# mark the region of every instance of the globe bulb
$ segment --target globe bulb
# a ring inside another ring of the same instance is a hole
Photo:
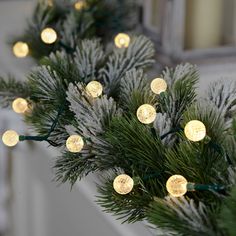
[[[87,7],[87,5],[85,1],[81,0],[77,2],[76,2],[74,6],[77,11],[78,9],[78,11],[83,9]]]
[[[83,149],[84,143],[84,142],[81,136],[77,135],[71,135],[67,140],[66,142],[66,146],[69,151],[73,153],[77,153],[81,151]]]
[[[16,42],[13,47],[13,53],[16,57],[21,58],[23,58],[27,56],[29,52],[29,48],[27,43],[23,42]]]
[[[57,38],[57,34],[55,30],[51,28],[46,28],[44,29],[43,29],[41,33],[41,37],[42,41],[46,44],[54,44],[52,43],[56,42]]]
[[[52,7],[53,5],[53,0],[48,0],[48,2],[47,0],[48,6]]]
[[[185,127],[184,130],[185,136],[191,141],[196,142],[200,141],[204,139],[206,135],[206,128],[204,124],[201,121],[197,120],[193,120],[189,122],[188,122]]]
[[[2,140],[5,145],[11,147],[15,146],[19,141],[19,135],[13,130],[9,130],[5,132],[2,136]]]
[[[114,40],[115,42],[116,47],[121,48],[127,48],[129,46],[130,42],[130,38],[128,34],[123,33],[119,33],[115,38]]]
[[[153,93],[158,94],[159,94],[166,91],[167,87],[167,84],[165,80],[160,78],[155,78],[157,79],[152,80],[151,85],[151,89]]]
[[[26,100],[23,98],[18,98],[14,100],[12,104],[12,106],[13,110],[17,113],[21,113],[21,114],[26,112],[28,108],[28,104],[27,100]]]
[[[154,107],[148,104],[144,104],[140,106],[137,110],[137,114],[136,114],[139,121],[144,124],[149,124],[153,122],[156,118],[156,111]]]
[[[173,175],[167,180],[166,185],[167,190],[171,196],[176,197],[180,197],[186,194],[187,190],[187,181],[183,176],[179,175]]]
[[[86,91],[88,94],[94,98],[95,98],[99,97],[102,93],[103,92],[103,88],[102,84],[97,81],[92,81],[88,83],[86,87]]]
[[[130,193],[132,190],[134,185],[134,181],[133,180],[130,176],[125,174],[120,174],[122,175],[118,175],[114,180],[113,183],[113,187],[116,192],[122,195],[124,195]]]

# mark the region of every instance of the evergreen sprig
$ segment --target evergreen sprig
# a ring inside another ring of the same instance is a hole
[[[58,145],[63,149],[63,153],[55,162],[56,179],[61,182],[70,182],[72,186],[77,181],[90,173],[97,172],[105,176],[98,186],[99,195],[98,202],[107,211],[128,222],[134,222],[147,218],[156,227],[165,230],[168,235],[212,235],[222,236],[233,235],[235,228],[232,223],[235,219],[234,212],[236,164],[235,89],[231,88],[228,95],[225,86],[217,85],[216,91],[211,88],[205,99],[198,99],[196,90],[199,74],[196,67],[187,63],[179,65],[175,68],[171,69],[166,68],[162,74],[169,88],[158,96],[150,90],[150,82],[143,71],[153,64],[154,44],[144,36],[132,37],[128,48],[106,50],[97,39],[78,41],[75,53],[69,54],[64,51],[55,53],[43,60],[43,64],[32,71],[26,84],[19,84],[14,81],[12,91],[22,85],[22,91],[28,92],[27,87],[32,93],[30,100],[34,104],[32,112],[26,115],[26,120],[36,131],[38,135],[45,135],[50,133],[50,140]],[[169,197],[166,187],[166,182],[171,175],[182,174],[191,185],[202,184],[213,186],[220,186],[219,190],[189,191],[181,198]],[[184,130],[186,124],[192,120],[199,120],[203,122],[206,128],[206,138],[198,142],[193,142],[187,139]],[[119,195],[113,188],[113,180],[120,173],[128,174],[134,181],[134,186],[132,191],[126,195]],[[144,103],[148,103],[156,109],[157,113],[156,119],[153,124],[146,125],[141,123],[137,118],[136,112],[138,107]],[[73,154],[67,151],[65,147],[66,139],[73,134],[79,134],[83,139],[85,144],[81,152]],[[103,95],[97,98],[92,98],[86,90],[87,83],[94,80],[99,81],[104,87]],[[9,82],[2,80],[2,93],[8,101],[12,98],[12,94],[4,94],[7,89],[11,89]],[[229,222],[223,222],[224,216]],[[219,98],[215,95],[217,90]],[[57,125],[53,127],[56,121]]]
[[[39,60],[53,52],[64,49],[67,54],[73,54],[79,41],[86,38],[100,37],[105,42],[111,39],[116,33],[132,30],[134,29],[138,21],[138,10],[137,5],[134,0],[123,1],[117,0],[82,0],[85,6],[80,9],[75,9],[74,4],[78,1],[72,0],[68,1],[62,0],[52,0],[50,4],[48,0],[38,0],[32,16],[28,21],[28,24],[22,35],[14,37],[10,41],[11,46],[18,41],[22,41],[28,44],[30,51],[29,55],[38,60]],[[52,27],[57,33],[58,38],[56,42],[52,44],[45,44],[41,39],[41,31],[47,27]]]
[[[8,79],[6,79],[2,77],[0,77],[0,106],[5,108],[6,107],[10,106],[12,102],[14,99],[19,97],[24,98],[29,98],[32,94],[29,86],[26,82],[18,81],[13,77],[9,75]]]

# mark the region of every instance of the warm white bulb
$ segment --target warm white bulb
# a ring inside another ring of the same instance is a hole
[[[185,136],[191,141],[196,142],[200,141],[204,139],[206,135],[206,128],[204,124],[201,121],[197,120],[193,120],[189,122],[188,122],[185,127],[184,130]]]
[[[17,113],[21,113],[21,114],[26,112],[28,109],[28,104],[27,100],[26,100],[22,98],[18,98],[14,100],[12,104],[12,106],[13,110]]]
[[[103,87],[101,83],[97,81],[92,81],[88,83],[86,87],[86,92],[91,96],[94,98],[95,98],[99,97],[102,93],[103,91]]]
[[[81,136],[79,135],[72,135],[67,139],[66,144],[67,149],[71,152],[76,153],[80,152],[83,148],[84,144],[84,142]]]
[[[171,196],[176,197],[180,197],[186,194],[187,190],[187,181],[183,176],[179,175],[173,175],[167,180],[166,185],[167,190]]]
[[[137,109],[137,113],[136,114],[139,121],[144,124],[149,124],[155,121],[156,117],[156,112],[155,108],[151,105],[148,104],[144,104],[142,105]]]
[[[165,80],[160,78],[155,78],[157,79],[152,80],[151,85],[151,89],[153,93],[158,94],[159,94],[166,91],[167,87],[167,84]]]
[[[19,141],[19,135],[13,130],[9,130],[5,132],[2,136],[2,140],[5,145],[11,147],[15,146]]]
[[[21,58],[25,57],[27,56],[29,52],[29,48],[27,43],[23,42],[16,42],[13,47],[13,52],[16,57]]]
[[[76,2],[74,6],[77,11],[78,9],[78,11],[83,9],[87,7],[87,5],[85,1],[83,0],[79,0],[81,1]]]
[[[55,30],[51,28],[44,28],[46,29],[42,30],[41,34],[41,38],[44,43],[49,44],[53,44],[57,39],[57,34]]]
[[[48,2],[47,0],[48,6],[52,7],[53,5],[53,0],[48,0]]]
[[[132,190],[134,185],[134,181],[133,180],[130,176],[125,174],[122,174],[118,176],[114,179],[113,183],[113,187],[116,192],[122,195],[124,195],[130,193]]]
[[[114,40],[115,42],[116,47],[121,48],[127,48],[129,46],[130,42],[130,38],[128,34],[123,33],[119,33],[115,38]]]

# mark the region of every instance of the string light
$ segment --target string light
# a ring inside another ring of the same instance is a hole
[[[130,176],[125,174],[120,174],[122,175],[118,175],[114,180],[113,183],[113,187],[116,192],[122,195],[124,195],[130,193],[132,190],[134,185],[134,181],[133,180]]]
[[[12,106],[13,110],[17,113],[21,113],[22,114],[26,112],[28,108],[28,104],[27,100],[26,100],[23,98],[17,98],[13,101]]]
[[[118,33],[114,40],[115,42],[116,47],[121,48],[127,48],[129,46],[130,42],[130,38],[128,34],[123,33],[119,33],[119,35]]]
[[[91,96],[94,98],[95,98],[99,97],[102,93],[103,91],[103,87],[101,83],[97,81],[92,81],[88,83],[86,87],[86,92]]]
[[[156,112],[155,108],[151,105],[147,104],[144,104],[140,106],[137,110],[137,114],[136,114],[139,121],[144,124],[149,124],[153,122],[156,118]]]
[[[42,30],[41,34],[41,38],[44,43],[49,44],[53,44],[57,39],[57,35],[56,31],[52,28],[46,28]]]
[[[87,5],[85,1],[81,0],[77,2],[74,4],[75,9],[78,10],[78,11],[83,9],[87,7]]]
[[[2,136],[2,140],[5,145],[11,147],[15,146],[19,141],[19,135],[13,130],[9,130],[5,132]]]
[[[167,180],[166,185],[167,190],[171,196],[172,195],[174,197],[180,197],[186,194],[187,190],[187,186],[188,182],[187,181],[183,176],[179,175],[173,175]]]
[[[27,56],[29,52],[29,48],[27,43],[19,41],[20,42],[16,42],[13,47],[13,53],[16,57],[21,58],[23,58]]]
[[[84,143],[84,142],[81,136],[79,135],[71,135],[67,140],[66,142],[66,146],[69,151],[73,153],[77,153],[81,151],[83,149]]]
[[[191,141],[196,142],[200,141],[205,138],[206,134],[206,128],[204,124],[201,121],[197,120],[193,120],[189,122],[188,122],[185,127],[184,130],[185,136]]]
[[[167,87],[167,84],[165,80],[160,78],[155,78],[157,79],[152,80],[151,85],[151,89],[153,93],[158,94],[159,94],[166,91]]]

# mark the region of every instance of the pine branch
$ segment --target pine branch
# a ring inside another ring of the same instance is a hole
[[[155,199],[151,206],[151,210],[149,213],[148,217],[151,223],[158,226],[162,229],[166,230],[172,235],[189,236],[197,236],[201,235],[206,236],[215,236],[224,235],[221,229],[214,227],[217,225],[215,217],[216,211],[207,208],[204,204],[200,202],[197,204],[191,199],[189,200],[183,197],[181,198],[175,198],[167,197],[164,199]]]
[[[212,83],[209,87],[208,95],[207,96],[206,101],[211,104],[218,108],[219,112],[225,119],[225,121],[227,125],[227,127],[230,127],[234,118],[236,114],[236,83],[232,81],[228,82],[224,80],[225,81],[219,81]]]
[[[147,103],[148,104],[156,105],[157,103],[155,95],[151,92],[150,88],[150,84],[147,79],[147,76],[142,72],[144,71],[140,69],[140,70],[133,69],[129,71],[125,74],[125,76],[121,79],[120,90],[120,95],[119,99],[123,109],[134,114],[135,114],[139,106],[140,106]]]
[[[61,39],[60,44],[68,47],[71,49],[66,52],[72,54],[75,50],[78,43],[81,39],[90,38],[94,37],[94,30],[95,32],[94,25],[94,20],[91,13],[91,9],[87,10],[81,9],[80,11],[76,10],[72,10],[71,12],[67,14],[66,18],[62,24],[61,31],[60,30]],[[66,49],[65,47],[62,48]]]
[[[93,161],[92,162],[92,158],[84,157],[81,155],[68,152],[65,152],[63,156],[58,158],[56,161],[54,168],[56,171],[56,181],[60,181],[62,183],[68,182],[73,186],[78,179],[81,179],[86,176],[90,173],[94,172],[97,168]]]
[[[96,39],[92,39],[94,40],[85,40],[81,41],[81,42],[77,48],[74,57],[74,62],[79,72],[79,76],[84,79],[82,80],[86,83],[87,83],[96,78],[98,68],[103,64],[104,58],[104,53],[101,43],[100,45],[100,40]]]
[[[189,107],[195,102],[196,94],[196,85],[199,79],[199,75],[197,70],[195,66],[188,64],[179,65],[174,69],[166,69],[163,73],[163,77],[168,83],[169,88],[167,92],[160,95],[160,108],[162,113],[166,113],[171,120],[173,128],[178,126],[181,123],[182,115],[186,110]]]
[[[49,6],[47,0],[43,1],[39,0],[36,6],[31,19],[29,20],[25,30],[22,35],[17,37],[13,37],[13,41],[11,38],[10,43],[12,45],[18,41],[23,41],[27,43],[30,49],[30,55],[37,60],[41,59],[42,57],[51,54],[49,53],[55,51],[59,48],[57,43],[52,45],[49,45],[42,42],[40,35],[42,30],[48,26],[53,27],[58,33],[62,23],[68,11],[68,7],[59,0],[54,2],[53,6]]]
[[[87,140],[87,144],[92,153],[88,155],[96,155],[97,153],[96,149],[102,150],[106,151],[107,147],[107,143],[103,140],[102,140],[101,136],[105,131],[106,127],[109,127],[112,118],[120,115],[120,111],[119,111],[115,102],[112,98],[109,98],[105,95],[100,98],[95,99],[97,100],[92,100],[86,92],[82,85],[78,83],[77,86],[70,84],[67,94],[67,99],[70,103],[70,110],[75,114],[75,118],[76,122],[74,126],[77,132],[81,135]]]
[[[235,224],[236,220],[236,188],[235,185],[230,193],[230,196],[225,199],[223,203],[223,204],[219,218],[219,222],[220,226],[224,228],[229,236],[233,236],[236,235],[236,228]]]
[[[129,223],[133,223],[144,219],[146,215],[145,212],[145,207],[147,207],[152,200],[152,196],[145,191],[142,191],[141,186],[135,186],[133,191],[125,196],[119,194],[114,191],[113,186],[113,180],[115,176],[113,173],[112,175],[103,178],[103,184],[97,185],[99,194],[97,202],[103,207],[105,212],[111,213],[119,218],[124,220],[123,223],[127,222]]]
[[[115,34],[132,30],[136,29],[138,22],[139,13],[138,8],[138,3],[134,0],[87,0],[89,7],[94,10],[92,12],[94,20],[94,24],[97,36],[102,38],[104,42],[110,41],[110,40]]]
[[[0,103],[1,107],[6,108],[4,107],[9,107],[14,99],[18,97],[27,98],[29,98],[31,95],[30,89],[27,83],[18,81],[14,78],[10,76],[6,79],[0,77]]]
[[[144,69],[153,64],[154,49],[154,45],[150,40],[143,36],[139,36],[132,39],[130,44],[128,48],[124,49],[115,49],[111,55],[109,56],[107,64],[105,68],[101,69],[100,74],[101,79],[105,82],[105,91],[108,96],[118,97],[119,91],[119,87],[121,79],[125,76],[126,72],[132,69]]]

